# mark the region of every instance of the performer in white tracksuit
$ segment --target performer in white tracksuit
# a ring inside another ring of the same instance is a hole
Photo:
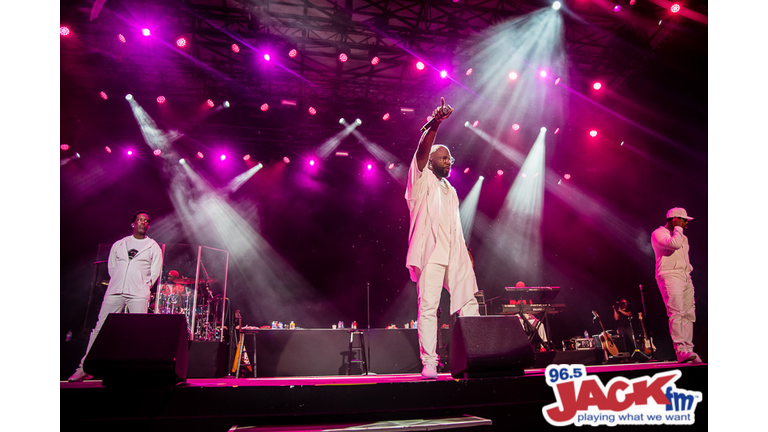
[[[144,211],[134,214],[132,221],[133,234],[116,241],[111,248],[108,260],[108,271],[110,279],[101,307],[96,325],[90,336],[86,351],[76,371],[68,380],[73,381],[81,381],[90,377],[83,369],[83,363],[99,333],[104,321],[110,313],[122,313],[125,309],[129,313],[147,313],[150,297],[150,289],[159,277],[162,269],[162,251],[157,242],[145,235],[149,227],[149,215]]]
[[[683,208],[671,208],[667,214],[667,223],[652,232],[651,241],[656,261],[655,270],[656,280],[666,307],[669,323],[670,333],[678,361],[685,362],[702,363],[701,359],[693,350],[693,327],[696,319],[695,314],[694,288],[690,274],[693,269],[689,257],[689,247],[688,238],[682,233],[692,219]]]
[[[419,303],[417,325],[421,360],[423,364],[422,379],[437,379],[437,363],[439,359],[436,350],[438,323],[436,312],[438,307],[443,286],[450,292],[450,314],[458,312],[461,316],[479,315],[479,307],[474,295],[478,288],[470,257],[463,236],[459,213],[459,201],[456,191],[447,180],[453,161],[448,148],[442,145],[433,145],[439,124],[453,112],[444,113],[445,100],[441,98],[442,105],[434,110],[433,117],[437,120],[422,135],[410,167],[405,196],[410,212],[409,247],[406,262],[412,280],[417,283]]]

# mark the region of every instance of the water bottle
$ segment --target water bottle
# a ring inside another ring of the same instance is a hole
[[[588,331],[586,329],[584,332],[584,337],[588,339],[589,337]]]
[[[64,340],[68,342],[71,341],[73,335],[71,330],[66,334],[66,339]]]
[[[295,329],[295,325],[294,321],[291,321],[289,326],[290,328],[291,329]]]

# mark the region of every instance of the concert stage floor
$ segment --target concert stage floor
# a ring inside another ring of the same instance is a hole
[[[419,374],[253,378],[188,379],[176,387],[105,387],[97,380],[74,383],[60,382],[61,430],[202,431],[236,431],[407,430],[509,430],[522,427],[557,428],[548,424],[542,413],[542,407],[557,401],[553,389],[546,383],[545,368],[526,369],[523,376],[510,377],[453,379],[449,373],[440,373],[437,380],[422,381]],[[701,392],[703,397],[695,407],[696,424],[689,426],[666,426],[681,429],[707,426],[707,364],[692,365],[673,362],[650,362],[586,366],[587,376],[597,375],[604,385],[617,376],[630,380],[672,370],[681,370],[681,377],[674,385],[679,389]],[[619,426],[612,429],[660,428],[665,426]]]

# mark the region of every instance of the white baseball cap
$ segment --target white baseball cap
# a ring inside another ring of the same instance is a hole
[[[693,217],[689,217],[685,209],[680,207],[676,207],[671,209],[667,212],[667,219],[678,217],[688,220],[693,220]]]

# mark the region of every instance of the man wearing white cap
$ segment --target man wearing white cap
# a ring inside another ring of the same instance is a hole
[[[464,240],[459,213],[459,200],[456,192],[447,179],[454,161],[447,147],[440,145],[433,145],[439,124],[453,112],[441,97],[441,106],[435,109],[432,115],[435,121],[426,126],[410,166],[405,196],[410,212],[409,247],[406,262],[412,281],[417,282],[418,296],[418,310],[417,327],[421,360],[423,365],[422,379],[436,379],[438,358],[436,351],[438,320],[436,312],[438,307],[443,286],[450,292],[450,314],[458,313],[463,316],[479,315],[479,306],[474,296],[478,289],[469,253]]]
[[[693,325],[695,321],[695,311],[694,288],[690,274],[693,268],[690,263],[688,238],[683,234],[683,230],[693,218],[688,216],[685,209],[678,207],[670,209],[667,213],[667,223],[652,232],[651,241],[656,261],[655,270],[656,280],[666,307],[669,323],[670,333],[675,350],[678,362],[685,363],[702,363],[701,359],[693,350]]]

